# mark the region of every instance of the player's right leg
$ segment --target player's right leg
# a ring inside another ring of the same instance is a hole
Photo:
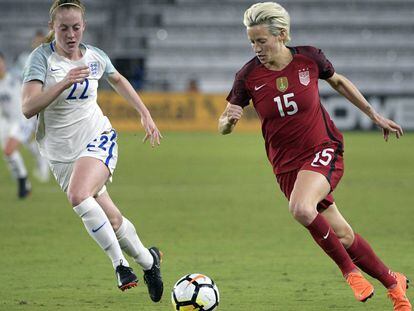
[[[99,195],[96,199],[110,220],[117,237],[122,250],[130,256],[140,265],[144,272],[144,280],[147,285],[150,297],[155,302],[160,301],[163,293],[163,283],[161,275],[160,266],[162,259],[162,254],[156,247],[146,248],[141,241],[134,226],[127,218],[123,217],[107,192],[105,191]]]
[[[68,198],[72,205],[74,210],[81,218],[89,234],[104,251],[111,260],[116,273],[119,289],[124,290],[137,285],[137,279],[124,256],[116,237],[115,233],[107,216],[93,196],[102,188],[110,176],[109,170],[101,160],[91,157],[81,157],[74,163],[67,192]]]
[[[17,180],[18,188],[17,194],[19,198],[25,198],[30,194],[31,190],[31,185],[28,179],[28,175],[27,170],[22,157],[19,151],[20,141],[12,137],[8,137],[5,141],[3,151],[4,157],[7,162],[13,177]]]

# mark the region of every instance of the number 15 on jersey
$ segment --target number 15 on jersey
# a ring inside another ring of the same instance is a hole
[[[295,101],[294,101],[290,99],[294,97],[294,93],[287,93],[282,96],[278,96],[274,98],[274,100],[277,104],[278,109],[281,117],[285,117],[287,113],[287,115],[293,115],[297,113],[298,111],[298,107]]]

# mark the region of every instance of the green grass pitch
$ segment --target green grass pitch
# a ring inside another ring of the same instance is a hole
[[[220,310],[226,311],[313,310],[392,310],[391,302],[387,300],[385,289],[375,279],[376,295],[365,304],[357,302],[334,264],[315,244],[306,230],[294,221],[287,210],[287,202],[281,194],[266,158],[260,134],[233,133],[227,137],[212,133],[166,133],[161,148],[153,149],[141,143],[142,133],[134,134],[120,133],[118,166],[108,192],[126,216],[134,223],[146,246],[158,245],[164,253],[163,272],[165,283],[165,294],[160,304],[153,304],[150,300],[139,269],[135,265],[141,285],[123,294],[117,288],[111,263],[87,233],[54,180],[45,185],[33,182],[34,190],[30,198],[22,202],[15,198],[15,185],[6,170],[5,162],[0,163],[0,310],[172,310],[169,294],[175,281],[184,274],[195,272],[205,273],[217,282],[221,296]],[[414,133],[408,134],[400,140],[383,141],[380,132],[372,133],[345,133],[345,174],[335,193],[337,204],[354,229],[365,237],[384,261],[392,268],[414,278],[414,194]],[[407,295],[414,299],[412,288]]]

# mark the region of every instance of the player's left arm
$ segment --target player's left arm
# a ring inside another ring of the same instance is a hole
[[[146,134],[143,140],[144,142],[149,139],[151,144],[151,146],[160,145],[160,141],[162,136],[151,116],[149,111],[143,102],[138,94],[126,78],[117,71],[108,74],[108,81],[115,90],[118,93],[127,100],[127,102],[135,108],[139,113],[141,117],[141,123],[145,130]]]
[[[375,124],[382,128],[383,132],[384,138],[387,141],[390,133],[395,133],[396,137],[399,138],[403,135],[403,131],[400,125],[399,125],[393,121],[386,118],[379,114],[375,110],[364,97],[354,84],[348,79],[344,76],[335,72],[331,77],[325,80],[331,85],[331,87],[346,98],[353,104],[366,114]]]

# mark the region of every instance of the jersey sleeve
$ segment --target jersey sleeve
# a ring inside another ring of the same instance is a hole
[[[39,47],[33,51],[29,56],[23,71],[23,83],[35,80],[40,80],[44,85],[45,81],[47,72],[47,57],[42,48],[43,47]]]
[[[229,103],[243,107],[249,106],[249,102],[251,98],[247,89],[246,88],[245,79],[240,73],[237,73],[231,90],[226,99]]]
[[[105,52],[98,48],[90,46],[87,46],[90,48],[94,50],[102,59],[104,63],[104,68],[103,77],[106,78],[111,74],[116,72],[116,70],[107,54]]]
[[[325,80],[331,77],[335,72],[335,70],[332,64],[326,57],[322,51],[322,50],[311,46],[307,46],[305,47],[299,47],[297,48],[299,53],[300,54],[304,55],[312,59],[316,62],[317,65],[319,70],[319,79],[323,79]]]

